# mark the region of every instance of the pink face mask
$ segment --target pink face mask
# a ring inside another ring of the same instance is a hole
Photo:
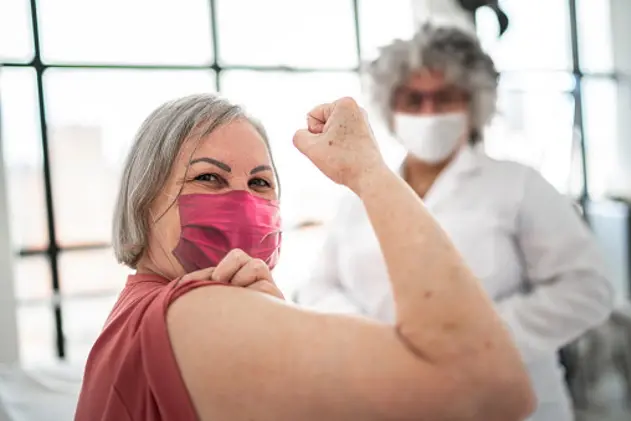
[[[271,269],[278,261],[281,239],[281,223],[278,202],[264,199],[243,191],[232,191],[224,194],[197,194],[183,195],[178,198],[181,228],[180,240],[173,253],[187,273],[215,266],[233,249],[238,248],[254,258],[258,258],[266,262]]]

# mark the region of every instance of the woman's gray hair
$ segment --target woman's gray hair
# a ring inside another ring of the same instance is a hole
[[[243,109],[214,94],[200,94],[185,97],[165,103],[152,112],[142,124],[136,135],[124,167],[113,219],[113,249],[118,262],[135,269],[147,246],[150,223],[149,209],[157,196],[163,189],[185,140],[194,136],[197,141],[219,127],[239,119],[245,119],[253,125],[263,138],[271,156],[267,134],[262,126],[246,114]]]
[[[381,49],[380,56],[365,67],[370,84],[369,91],[379,113],[392,132],[393,130],[392,101],[394,92],[411,74],[422,69],[427,69],[443,71],[447,82],[465,90],[471,96],[470,113],[472,128],[471,141],[475,142],[481,139],[482,130],[496,112],[497,92],[499,75],[490,56],[484,52],[479,42],[475,36],[455,27],[437,26],[428,23],[419,28],[411,40],[396,40],[391,44]]]

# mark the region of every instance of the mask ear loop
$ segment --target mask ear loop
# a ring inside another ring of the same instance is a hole
[[[275,253],[279,259],[280,257],[280,252],[282,244],[283,231],[284,230],[280,229],[278,230],[267,234],[259,241],[259,246],[262,245],[263,241],[269,237],[272,236],[277,235],[278,237],[278,245],[274,251],[274,255]]]
[[[282,238],[283,230],[281,229],[274,231],[267,234],[263,236],[261,240],[259,241],[259,245],[261,245],[268,237],[277,235],[281,240]]]
[[[261,245],[268,237],[276,235],[279,237],[279,244],[281,243],[283,234],[282,223],[282,218],[281,220],[281,225],[278,230],[276,230],[267,234],[259,241],[259,245]],[[276,205],[278,208],[278,212],[280,212],[280,190],[278,193],[278,198],[274,201],[278,204]],[[278,180],[278,176],[274,165],[272,161],[272,165],[277,178],[277,183],[279,186]]]

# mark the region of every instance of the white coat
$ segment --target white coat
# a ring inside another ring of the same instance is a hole
[[[424,203],[447,233],[496,305],[497,310],[507,325],[528,368],[538,400],[538,408],[531,421],[569,421],[573,419],[570,398],[565,386],[563,369],[558,360],[557,351],[606,319],[613,309],[613,291],[605,275],[604,265],[595,241],[574,207],[533,169],[513,162],[493,160],[478,149],[465,147],[439,176],[424,199]],[[361,314],[390,323],[394,321],[394,304],[386,267],[376,237],[360,200],[353,196],[344,199],[326,240],[312,277],[298,293],[299,303],[323,311]]]

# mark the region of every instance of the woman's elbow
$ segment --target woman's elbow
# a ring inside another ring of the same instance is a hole
[[[446,407],[450,408],[446,413],[445,419],[452,420],[482,421],[524,421],[535,409],[536,401],[530,380],[523,366],[517,364],[513,366],[498,370],[491,370],[470,379],[449,398]]]
[[[374,383],[361,383],[361,388],[365,394],[365,407],[378,419],[416,420],[423,419],[446,421],[522,421],[535,410],[535,397],[528,373],[516,350],[506,348],[498,349],[493,353],[472,355],[438,365],[419,364],[422,369],[409,368],[395,375],[384,377],[376,388]]]
[[[451,376],[458,376],[460,380],[455,388],[451,388],[437,412],[439,413],[442,407],[444,418],[439,417],[435,419],[478,421],[523,421],[535,410],[536,400],[533,388],[528,374],[524,365],[515,353],[514,357],[506,359],[506,355],[487,361],[481,361],[480,365],[471,368],[469,372],[451,373]]]
[[[526,419],[536,408],[536,399],[531,380],[525,365],[519,353],[512,343],[508,342],[503,346],[497,346],[494,351],[478,355],[477,362],[471,361],[471,366],[468,373],[464,376],[460,396],[469,396],[470,398],[462,408],[466,413],[456,414],[461,418],[455,417],[455,419],[465,419],[473,421],[520,421]]]
[[[523,421],[536,409],[536,398],[528,375],[523,365],[519,364],[503,374],[499,373],[490,374],[491,379],[488,379],[488,385],[480,398],[479,402],[474,404],[478,411],[479,416],[472,419],[483,421]]]
[[[423,381],[415,387],[405,388],[400,387],[380,388],[370,406],[372,414],[379,414],[375,419],[392,419],[409,420],[426,419],[448,421],[523,421],[535,410],[535,397],[528,376],[517,371],[510,379],[505,378],[501,379],[494,373],[489,373],[483,378],[479,377],[474,381],[458,382],[448,385],[440,382],[429,385]],[[445,373],[444,378],[458,376],[453,373]]]

